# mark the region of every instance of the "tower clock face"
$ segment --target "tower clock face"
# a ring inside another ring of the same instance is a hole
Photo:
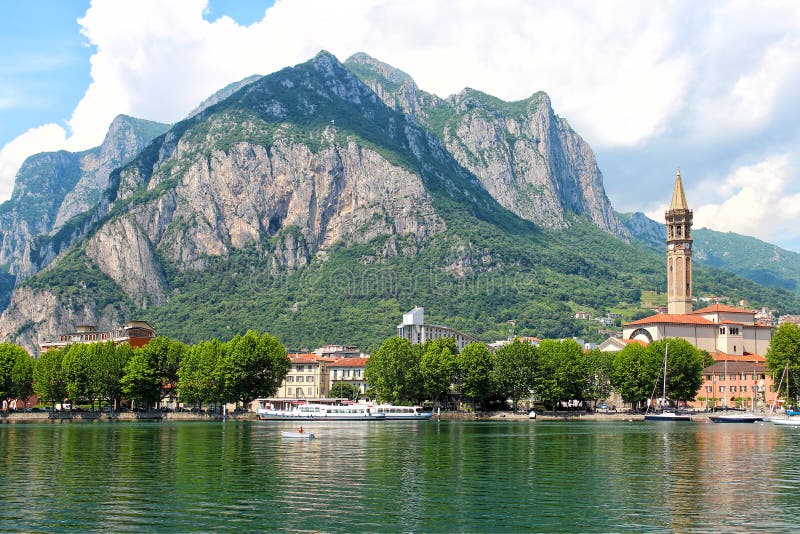
[[[689,242],[688,241],[685,245],[685,247],[687,250],[691,249],[692,244]]]
[[[670,243],[669,245],[668,243],[668,248],[669,250],[673,250],[675,246],[674,243]]]

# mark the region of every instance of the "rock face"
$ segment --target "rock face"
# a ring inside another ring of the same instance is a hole
[[[661,251],[665,250],[666,238],[666,226],[663,222],[661,223],[654,221],[641,212],[633,212],[635,213],[618,214],[618,216],[633,237],[640,240],[653,249]],[[697,253],[696,249],[694,255],[697,260]]]
[[[407,113],[439,135],[448,150],[459,163],[479,178],[482,185],[501,205],[523,218],[547,228],[563,228],[567,226],[570,213],[583,217],[601,229],[620,237],[627,237],[627,232],[616,217],[604,192],[602,177],[591,148],[563,119],[556,116],[547,95],[540,92],[520,102],[505,102],[475,90],[467,89],[444,100],[420,90],[408,75],[365,54],[355,54],[345,64],[378,94],[389,106]]]
[[[461,176],[428,155],[438,150],[446,160],[439,142],[391,111],[362,83],[328,54],[322,54],[288,78],[276,76],[253,84],[234,101],[178,125],[117,173],[112,213],[80,246],[81,253],[141,310],[164,303],[170,294],[164,275],[164,263],[177,270],[203,269],[211,258],[228,256],[232,251],[271,239],[274,272],[290,271],[306,266],[314,255],[338,243],[363,243],[380,236],[401,236],[419,244],[446,226],[437,212],[424,180],[448,179],[460,194],[472,194],[468,187],[455,187]],[[43,332],[53,333],[74,327],[72,320],[102,322],[114,316],[88,304],[82,312],[76,303],[68,304],[48,290],[23,289],[15,293],[9,308],[0,319],[0,331],[10,339],[29,344]],[[313,116],[330,100],[334,107],[346,104],[344,119],[352,116],[352,108],[363,112],[363,121],[379,121],[381,132],[390,132],[382,142],[393,144],[390,152],[366,146],[359,133],[367,122],[355,124],[343,131],[336,124],[339,117],[302,132],[287,124],[282,130],[263,120],[293,114],[297,122]],[[398,152],[410,160],[416,154],[428,158],[420,175],[386,157]],[[302,84],[304,91],[291,92],[296,101],[276,100],[274,92]]]
[[[88,211],[99,203],[103,192],[108,186],[111,171],[128,161],[140,152],[144,146],[167,129],[166,125],[120,115],[113,121],[102,145],[84,152],[74,153],[63,151],[33,155],[25,161],[16,178],[12,198],[0,207],[0,266],[21,281],[30,276],[47,264],[36,260],[48,258],[48,254],[32,250],[36,245],[33,240],[38,236],[49,234],[60,229],[72,218]]]

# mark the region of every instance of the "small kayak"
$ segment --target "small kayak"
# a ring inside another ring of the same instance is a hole
[[[289,439],[314,439],[314,434],[310,432],[285,431],[281,431],[281,437]]]

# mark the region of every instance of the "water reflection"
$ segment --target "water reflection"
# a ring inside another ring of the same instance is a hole
[[[291,423],[109,423],[41,425],[0,425],[0,530],[43,531],[208,530],[437,531],[707,531],[711,529],[789,531],[800,519],[800,506],[796,498],[798,429],[758,425],[515,422],[502,423],[389,422],[312,424],[317,440],[281,440],[280,431],[292,428]]]

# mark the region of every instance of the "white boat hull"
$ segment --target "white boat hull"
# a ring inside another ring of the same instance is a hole
[[[791,426],[800,427],[800,418],[776,419],[773,418],[769,421],[772,423],[781,426]]]
[[[289,439],[312,439],[315,437],[313,433],[307,432],[302,432],[282,431],[281,434],[282,438]]]

